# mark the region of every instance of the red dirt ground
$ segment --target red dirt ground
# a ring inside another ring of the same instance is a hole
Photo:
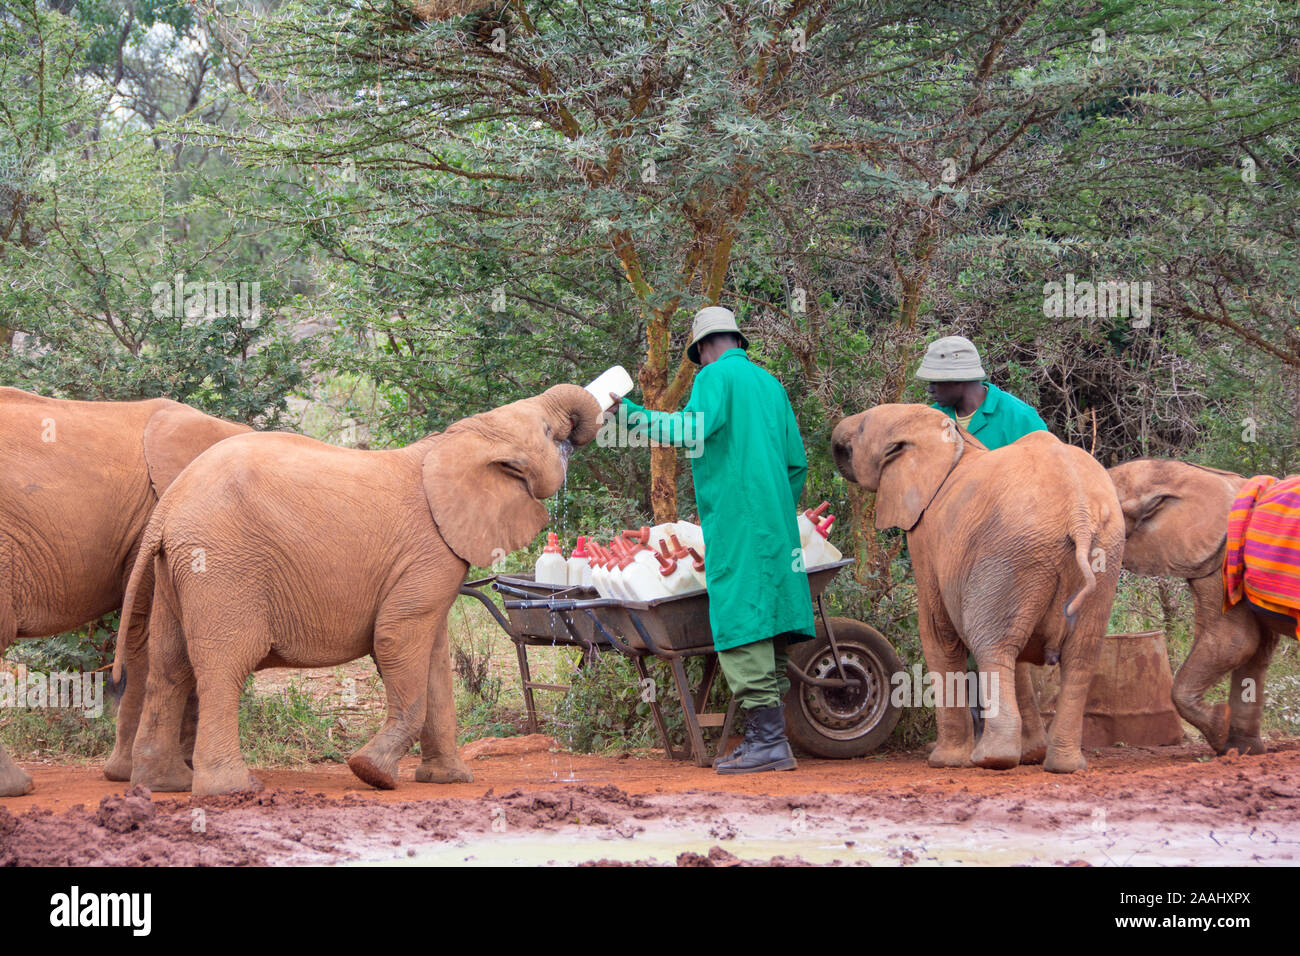
[[[1055,835],[1064,853],[1047,848],[1039,862],[1071,862],[1066,832],[1083,831],[1104,811],[1107,830],[1159,845],[1165,862],[1292,862],[1300,857],[1300,740],[1273,740],[1270,755],[1212,759],[1203,743],[1161,748],[1109,748],[1089,752],[1089,770],[1065,777],[1027,766],[1008,771],[931,769],[920,752],[847,761],[802,760],[796,772],[727,777],[652,753],[622,757],[574,755],[553,750],[470,758],[474,783],[438,786],[414,783],[415,757],[403,762],[398,790],[373,791],[341,765],[318,765],[306,770],[254,770],[266,788],[259,793],[202,799],[185,794],[123,794],[126,786],[103,780],[100,767],[25,764],[38,788],[30,796],[0,800],[0,864],[251,864],[347,861],[412,856],[452,844],[482,854],[508,826],[512,835],[559,830],[578,840],[575,825],[603,840],[658,835],[659,845],[690,835],[720,840],[761,831],[777,841],[800,836],[788,824],[792,813],[814,815],[818,834],[852,848],[860,831],[892,834],[902,843],[880,850],[899,862],[950,861],[951,855],[926,856],[926,845],[966,834],[965,846],[984,845],[994,834],[1015,849]],[[733,852],[708,853],[678,853],[680,865],[737,865]],[[1215,855],[1227,829],[1242,835],[1237,848]],[[205,833],[192,832],[197,808],[213,822]],[[1246,845],[1258,839],[1270,844],[1265,850]]]

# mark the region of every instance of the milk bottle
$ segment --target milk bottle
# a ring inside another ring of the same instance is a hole
[[[557,533],[549,533],[547,543],[542,554],[536,562],[534,579],[536,583],[563,586],[567,585],[567,568],[558,541]]]

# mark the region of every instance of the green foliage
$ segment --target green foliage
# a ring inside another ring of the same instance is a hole
[[[621,654],[611,651],[599,655],[574,672],[568,693],[556,702],[549,727],[564,748],[580,752],[600,752],[663,747],[654,725],[646,688],[641,683],[634,662]],[[676,748],[688,747],[684,719],[670,667],[666,661],[652,658],[646,661],[653,692],[660,704],[668,734]],[[724,708],[728,697],[723,678],[719,674],[710,693],[708,707],[713,710]],[[687,677],[692,687],[697,686],[704,669],[703,658],[690,658],[685,663]]]
[[[382,714],[344,715],[328,706],[327,702],[317,701],[299,682],[291,681],[280,694],[258,694],[253,692],[251,677],[239,702],[240,750],[251,765],[280,766],[324,761],[343,762],[377,732],[383,721]]]

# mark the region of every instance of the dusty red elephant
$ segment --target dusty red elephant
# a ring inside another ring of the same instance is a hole
[[[134,621],[151,606],[147,697],[133,754],[132,782],[158,790],[214,794],[249,788],[252,781],[239,749],[237,707],[244,681],[258,667],[329,667],[374,653],[388,700],[387,720],[376,736],[348,760],[350,768],[368,784],[394,788],[398,762],[419,734],[423,759],[415,778],[425,783],[472,780],[455,747],[457,729],[445,619],[470,564],[484,566],[531,541],[549,520],[541,501],[560,490],[572,446],[593,440],[602,421],[599,406],[583,388],[559,384],[543,394],[468,418],[405,448],[385,451],[345,450],[292,434],[255,434],[231,440],[196,462],[168,490],[151,520],[128,587],[119,640],[120,654],[142,640]],[[190,687],[197,687],[199,716],[191,773],[179,744],[179,726]]]
[[[968,648],[995,695],[995,706],[976,745],[969,708],[945,694],[937,710],[938,742],[929,759],[934,766],[976,765],[999,770],[1042,759],[1046,771],[1072,772],[1086,767],[1081,745],[1085,702],[1113,602],[1124,546],[1123,520],[1115,491],[1101,465],[1087,453],[1040,431],[991,452],[938,410],[920,405],[884,404],[839,422],[831,436],[837,467],[846,478],[876,492],[876,527],[905,529],[917,587],[919,631],[928,669],[935,675],[965,675]],[[1059,655],[1062,684],[1056,716],[1046,738],[1024,664],[1050,662]]]
[[[120,607],[126,584],[144,529],[160,495],[188,463],[216,442],[249,430],[247,426],[226,422],[167,399],[117,403],[68,401],[46,398],[12,388],[0,388],[0,653],[16,639],[49,636],[80,627]],[[141,679],[129,681],[119,708],[117,744],[105,770],[110,779],[125,780],[130,777],[130,754],[144,691],[145,661],[139,656],[130,660],[128,670]],[[0,747],[0,796],[18,796],[32,789],[31,780]]]
[[[1175,676],[1172,697],[1179,714],[1199,730],[1219,755],[1233,748],[1244,754],[1265,753],[1267,748],[1260,734],[1265,677],[1280,634],[1294,636],[1295,621],[1255,612],[1247,601],[1240,601],[1225,613],[1223,575],[1228,517],[1234,499],[1248,480],[1239,474],[1174,460],[1141,459],[1108,469],[1125,514],[1127,537],[1123,566],[1138,575],[1179,577],[1185,579],[1194,599],[1194,634],[1192,648]],[[1209,704],[1204,700],[1206,692],[1231,673],[1227,704]]]

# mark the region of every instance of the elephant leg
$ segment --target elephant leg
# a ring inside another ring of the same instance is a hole
[[[1094,673],[1094,663],[1098,644],[1102,637],[1104,622],[1100,625],[1081,619],[1075,633],[1064,642],[1060,660],[1060,689],[1056,702],[1056,713],[1050,728],[1044,770],[1057,773],[1070,773],[1086,769],[1086,761],[1082,749],[1083,722],[1088,696]],[[1104,604],[1108,616],[1110,607],[1109,601]]]
[[[131,758],[130,782],[134,785],[144,785],[157,792],[177,792],[191,789],[193,775],[180,750],[180,733],[185,705],[194,687],[195,676],[186,653],[181,624],[160,593],[156,591],[150,626],[148,676]]]
[[[418,782],[439,783],[472,782],[473,774],[459,756],[456,745],[456,714],[451,667],[447,620],[444,615],[438,626],[431,651],[426,694],[426,715],[420,737],[422,761],[414,775]]]
[[[196,688],[188,697],[182,719],[180,745],[181,753],[188,766],[193,767],[193,755],[196,744],[198,717],[198,697]]]
[[[193,790],[196,795],[216,795],[254,789],[257,785],[240,751],[238,716],[239,700],[248,678],[268,653],[272,643],[270,625],[262,620],[244,618],[237,623],[213,619],[201,621],[189,643],[197,690],[197,715],[192,752],[193,768]],[[180,752],[184,758],[190,756],[182,743]],[[191,700],[185,699],[183,711],[189,708]]]
[[[969,766],[975,744],[973,723],[968,701],[949,701],[943,692],[948,681],[946,675],[960,674],[965,677],[967,651],[949,622],[936,620],[933,612],[923,602],[918,617],[922,647],[931,680],[936,682],[936,706],[937,742],[928,759],[930,766],[937,767]]]
[[[1193,643],[1187,657],[1174,677],[1172,693],[1173,702],[1180,716],[1199,730],[1216,754],[1225,754],[1230,730],[1230,708],[1228,704],[1207,704],[1204,699],[1206,693],[1226,675],[1253,658],[1261,642],[1261,629],[1244,601],[1227,611],[1222,612],[1223,586],[1216,574],[1206,578],[1190,581],[1195,610]]]
[[[15,763],[2,745],[0,745],[0,797],[9,797],[22,796],[31,792],[35,788],[30,775]]]
[[[399,759],[409,751],[426,720],[426,700],[430,674],[433,637],[439,626],[439,616],[426,615],[413,619],[385,621],[382,609],[375,633],[375,658],[382,672],[388,708],[385,724],[373,738],[348,760],[349,767],[360,779],[379,789],[394,789],[397,784],[397,767]],[[439,610],[444,622],[450,602]]]
[[[31,776],[15,764],[2,745],[0,745],[0,797],[21,796],[32,791],[34,787]],[[3,592],[0,596],[0,654],[17,639],[17,621],[9,595]],[[0,567],[4,566],[4,561],[0,560]],[[4,558],[4,554],[0,552],[0,559]]]
[[[124,674],[125,687],[117,707],[114,749],[105,766],[104,773],[107,779],[113,781],[130,781],[132,772],[132,752],[145,700],[149,668],[148,641],[141,641],[136,650],[126,658]],[[119,641],[125,638],[119,634]]]
[[[1015,660],[1015,648],[1004,645],[992,651],[976,650],[976,656],[980,680],[987,689],[990,699],[984,702],[984,729],[971,755],[971,763],[989,769],[1011,769],[1019,764],[1022,747],[1022,726],[1017,697],[1017,668]]]
[[[1267,753],[1267,747],[1260,735],[1264,685],[1267,669],[1278,644],[1278,635],[1270,630],[1262,628],[1256,651],[1249,659],[1234,670],[1229,690],[1230,712],[1230,730],[1225,746],[1226,750],[1236,749],[1242,755]]]
[[[1040,764],[1046,756],[1047,738],[1039,707],[1039,703],[1030,676],[1030,665],[1026,663],[1017,663],[1015,669],[1016,697],[1021,723],[1021,741],[1020,764]]]

